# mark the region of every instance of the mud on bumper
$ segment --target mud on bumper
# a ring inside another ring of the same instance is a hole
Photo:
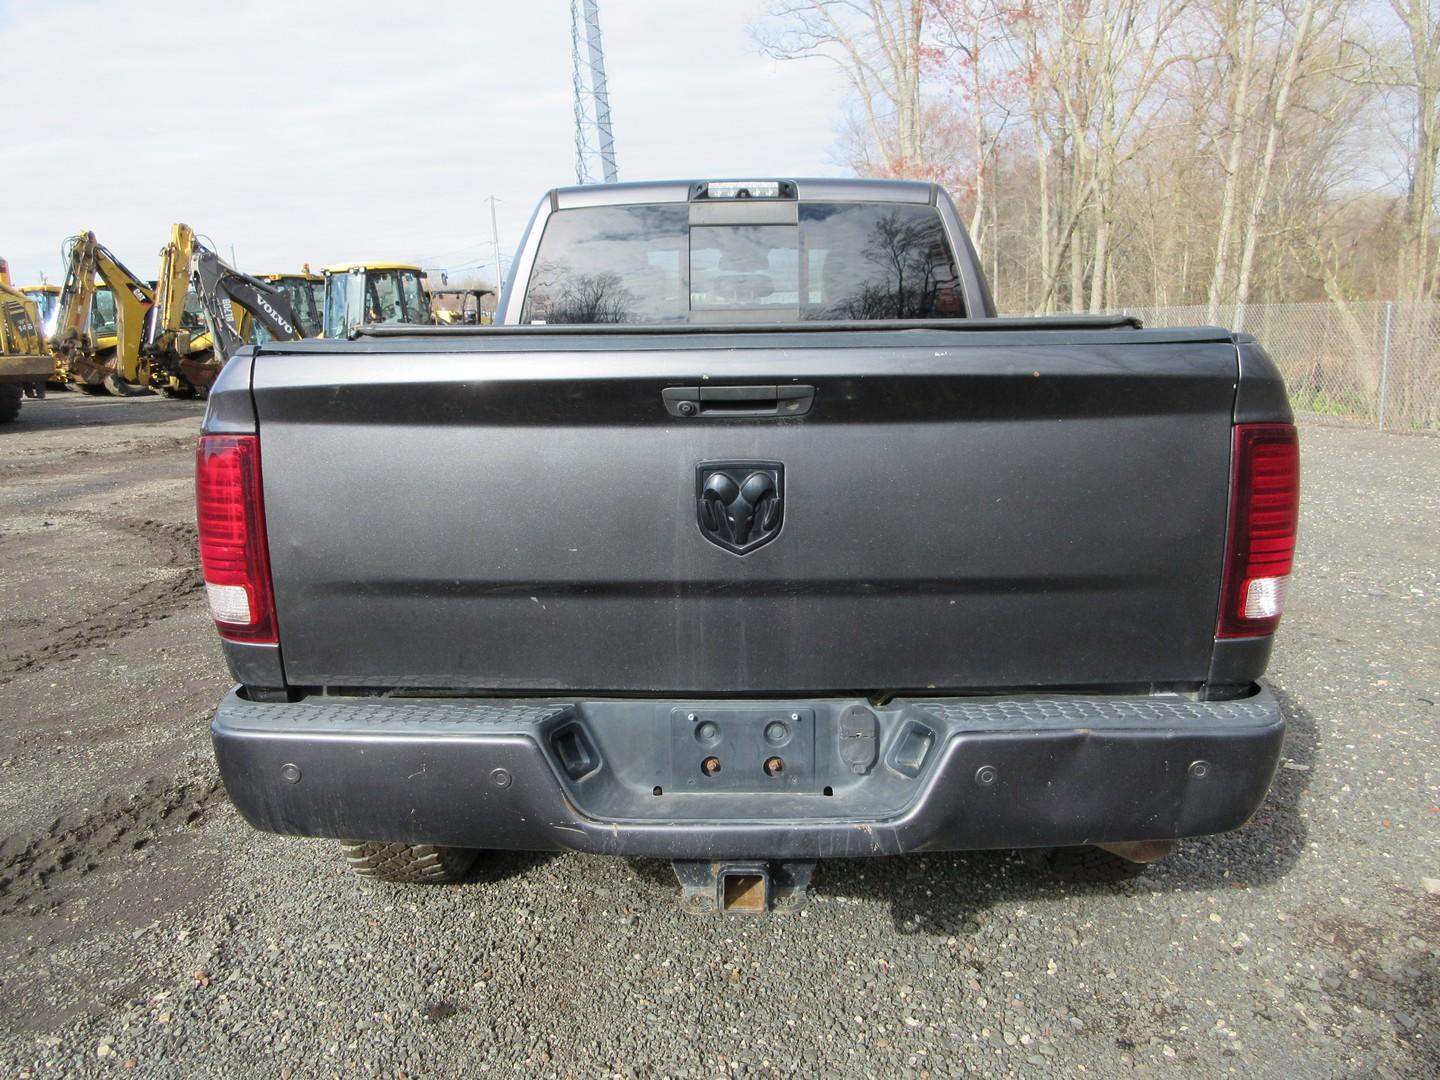
[[[1263,802],[1278,763],[1285,723],[1274,695],[1258,685],[1247,698],[1203,703],[1180,696],[1034,696],[897,700],[878,708],[856,698],[768,701],[530,700],[314,697],[288,703],[251,702],[232,690],[215,713],[212,734],[222,776],[235,807],[256,828],[288,834],[525,850],[573,849],[592,853],[689,859],[798,859],[1177,838],[1226,831],[1242,825]]]

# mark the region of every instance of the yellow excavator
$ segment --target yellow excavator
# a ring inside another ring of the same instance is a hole
[[[154,291],[120,262],[110,250],[97,242],[93,232],[87,231],[66,240],[67,275],[62,291],[53,345],[71,379],[88,392],[127,396],[149,386],[151,368],[142,348],[147,318],[154,303]],[[115,344],[110,348],[100,335],[89,335],[97,275],[111,291],[115,315]]]
[[[201,243],[192,227],[176,222],[168,244],[161,251],[161,265],[155,292],[155,305],[143,349],[151,368],[152,383],[174,396],[188,396],[207,391],[230,356],[243,343],[269,340],[279,334],[284,340],[318,336],[321,324],[323,278],[306,270],[298,274],[246,275],[226,265],[213,250]]]
[[[423,271],[416,265],[397,263],[351,263],[323,268],[325,301],[322,337],[347,338],[358,326],[378,324],[430,325],[433,319]]]
[[[55,324],[47,337],[55,358],[56,380],[64,386],[71,382],[71,359],[94,353],[97,339],[107,327],[102,323],[97,326],[101,305],[97,303],[97,288],[93,245],[66,242],[66,272],[56,313]],[[107,290],[105,298],[113,315],[114,300]]]
[[[12,285],[7,262],[0,257],[0,423],[13,422],[19,415],[27,389],[38,396],[54,370],[54,361],[43,334],[39,310],[36,303]]]
[[[190,397],[208,389],[218,375],[221,363],[217,358],[213,338],[198,299],[191,289],[191,272],[197,243],[194,231],[186,224],[178,223],[172,226],[170,241],[160,250],[161,263],[154,294],[154,305],[146,331],[142,352],[150,368],[152,384],[171,396]]]

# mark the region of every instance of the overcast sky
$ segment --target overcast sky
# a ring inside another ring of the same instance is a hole
[[[92,229],[139,277],[154,277],[171,222],[185,221],[251,272],[273,272],[357,259],[406,260],[455,269],[491,260],[489,194],[497,196],[501,251],[508,259],[541,192],[575,180],[568,0],[127,0],[0,0],[0,96],[9,110],[0,146],[0,248],[18,282],[62,275],[60,243],[80,229]],[[823,61],[779,63],[761,56],[746,29],[761,13],[761,0],[600,0],[620,179],[683,177],[832,175],[846,171],[832,160],[844,89],[839,74]]]

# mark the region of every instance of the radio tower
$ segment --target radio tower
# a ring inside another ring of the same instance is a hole
[[[572,32],[572,76],[574,104],[577,183],[584,184],[597,182],[591,171],[591,159],[598,154],[604,182],[616,182],[617,174],[611,117],[598,12],[598,0],[570,0]]]

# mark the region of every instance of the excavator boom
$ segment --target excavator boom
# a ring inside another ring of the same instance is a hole
[[[195,254],[194,285],[213,335],[217,354],[223,365],[245,342],[245,337],[236,324],[233,307],[239,307],[275,341],[299,340],[303,334],[285,289],[244,273],[228,265],[213,251],[197,242]]]
[[[155,292],[155,304],[146,333],[143,351],[151,370],[152,384],[171,396],[188,397],[207,390],[219,373],[213,337],[206,327],[198,296],[192,296],[191,277],[197,242],[194,230],[184,222],[172,225],[170,240],[160,251],[161,261]]]
[[[172,228],[170,241],[161,249],[161,264],[154,295],[154,316],[146,336],[146,344],[153,347],[168,336],[173,337],[182,331],[186,301],[190,285],[190,269],[194,250],[195,238],[193,230],[185,223],[176,223]]]
[[[67,273],[61,295],[54,348],[68,375],[91,392],[110,392],[122,396],[149,383],[149,365],[142,351],[146,320],[155,298],[152,289],[125,267],[110,250],[97,242],[93,232],[87,231],[67,240]],[[110,288],[116,307],[116,342],[114,354],[98,353],[88,332],[97,276]]]
[[[59,347],[79,341],[87,335],[96,281],[96,240],[93,232],[85,232],[70,239],[67,243],[66,257],[67,265],[66,274],[60,297],[54,340]]]
[[[142,350],[146,322],[155,299],[154,293],[147,284],[122,264],[107,247],[96,245],[97,273],[115,294],[117,310],[117,350],[112,374],[125,384],[147,386],[150,381],[150,369]],[[113,379],[107,378],[105,383],[114,392],[116,387]]]

